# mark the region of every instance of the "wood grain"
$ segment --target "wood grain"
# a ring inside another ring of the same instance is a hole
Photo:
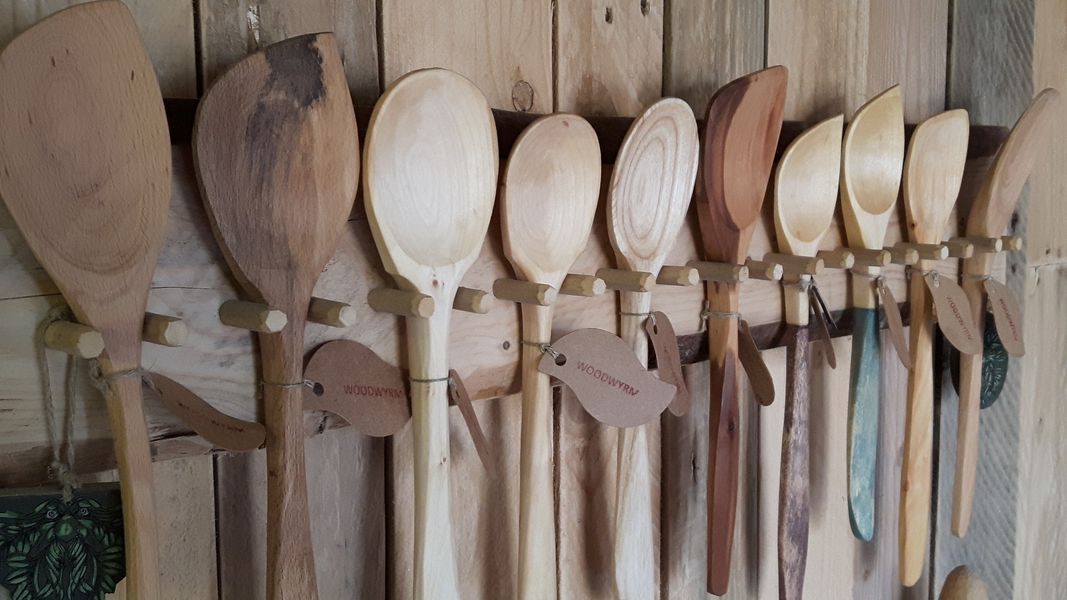
[[[801,599],[803,595],[808,546],[810,507],[810,472],[809,413],[810,409],[809,330],[808,326],[793,326],[791,340],[787,348],[787,374],[781,462],[781,483],[779,489],[778,530],[778,597],[784,599]]]

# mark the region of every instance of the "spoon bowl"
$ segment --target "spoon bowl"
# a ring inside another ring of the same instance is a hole
[[[913,242],[934,244],[940,242],[957,198],[962,182],[969,129],[968,113],[964,110],[959,109],[943,112],[919,124],[913,133],[905,161],[903,180],[904,199],[908,222],[908,228]]]
[[[905,147],[903,110],[900,87],[893,86],[866,103],[855,114],[845,133],[841,178],[842,209],[849,243],[856,247],[878,249],[882,247],[891,214],[899,194]]]
[[[775,178],[775,223],[778,241],[782,251],[794,255],[815,256],[819,241],[831,224],[837,204],[840,173],[843,116],[839,115],[823,121],[805,131],[788,146],[779,162]]]

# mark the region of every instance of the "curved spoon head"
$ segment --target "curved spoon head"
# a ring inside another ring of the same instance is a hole
[[[296,37],[274,44],[234,65],[213,84],[199,105],[193,137],[194,154],[202,192],[216,236],[231,268],[247,292],[266,304],[286,310],[307,302],[323,267],[333,254],[355,198],[359,170],[358,141],[354,112],[334,35],[325,33]]]
[[[940,600],[988,600],[988,590],[986,585],[977,574],[962,564],[955,568],[947,577],[939,597]]]
[[[849,245],[864,248],[882,248],[891,214],[899,193],[905,150],[905,139],[902,100],[899,86],[893,86],[869,101],[857,111],[845,132],[841,178],[841,192],[842,210]]]
[[[112,362],[125,347],[134,361],[140,354],[141,325],[150,284],[164,235],[170,197],[171,165],[169,136],[160,90],[131,14],[120,1],[84,4],[58,12],[16,37],[0,56],[0,192],[31,249],[62,292],[79,320],[101,331]]]
[[[919,243],[939,243],[961,186],[966,157],[969,129],[968,113],[964,110],[958,109],[941,113],[930,118],[918,125],[912,135],[905,161],[903,180],[905,207],[912,241]]]
[[[621,268],[657,274],[675,241],[688,210],[695,182],[699,156],[699,140],[696,120],[688,104],[678,98],[665,98],[648,107],[631,125],[623,142],[614,165],[608,197],[609,236]]]
[[[518,273],[528,280],[558,287],[573,263],[586,245],[599,198],[601,174],[600,148],[596,134],[587,121],[575,115],[555,114],[537,119],[523,131],[513,147],[507,163],[502,196],[502,223],[504,252]]]
[[[998,153],[994,163],[969,213],[966,230],[968,236],[981,237],[1000,236],[1007,227],[1024,185],[1029,176],[1038,155],[1044,148],[1052,128],[1050,123],[1061,109],[1060,94],[1056,89],[1048,88],[1038,94],[1014,126],[1008,138]]]
[[[365,203],[375,240],[387,271],[397,277],[399,285],[431,295],[442,282],[453,291],[482,246],[494,203],[498,160],[494,119],[483,95],[468,79],[445,69],[428,69],[412,72],[395,82],[383,95],[374,110],[368,130],[365,157]]]
[[[774,215],[779,246],[782,251],[794,255],[815,256],[821,237],[830,226],[836,207],[840,174],[843,116],[839,115],[821,122],[805,131],[789,145],[779,162],[775,179],[775,198]]]
[[[782,124],[782,113],[786,96],[787,70],[781,66],[774,66],[734,80],[716,92],[709,103],[703,140],[701,175],[702,193],[697,195],[697,207],[704,249],[709,260],[743,263],[751,236],[751,228],[758,218],[766,190]]]

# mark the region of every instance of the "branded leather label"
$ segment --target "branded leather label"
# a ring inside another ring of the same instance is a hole
[[[149,373],[143,386],[146,397],[153,397],[158,399],[164,407],[188,427],[216,447],[233,451],[248,451],[256,449],[263,445],[266,433],[264,426],[257,422],[246,421],[234,418],[218,410],[188,389],[170,378],[156,373]]]
[[[911,362],[907,339],[905,333],[899,306],[890,288],[881,281],[877,287],[878,294],[886,315],[891,340],[897,356],[901,362],[907,369],[911,369]]]
[[[683,416],[689,411],[691,402],[688,390],[684,380],[677,338],[671,322],[666,314],[656,310],[645,322],[645,329],[652,343],[652,347],[656,357],[656,363],[660,379],[675,386],[676,390],[674,397],[669,406],[670,412],[676,416]]]
[[[810,292],[811,300],[810,305],[816,321],[815,326],[817,335],[823,346],[827,362],[832,369],[836,369],[837,364],[836,357],[829,329],[830,316],[826,310],[825,304],[817,287],[813,285]]]
[[[963,289],[953,281],[934,272],[926,275],[924,279],[933,297],[938,324],[946,339],[961,352],[968,354],[975,354],[981,351],[981,342],[977,335],[971,307]]]
[[[476,451],[486,471],[493,473],[493,463],[490,459],[490,452],[489,445],[478,420],[469,396],[458,372],[453,369],[449,371],[449,382],[448,389],[451,402],[458,407],[466,424]]]
[[[1023,324],[1020,304],[1014,293],[1005,285],[992,279],[986,279],[985,286],[991,311],[993,315],[997,333],[1005,349],[1010,355],[1018,357],[1025,355],[1025,346],[1023,338]]]
[[[738,358],[746,373],[757,401],[764,406],[768,406],[773,403],[775,396],[775,390],[773,380],[751,333],[748,323],[742,319],[738,319]]]
[[[305,378],[316,385],[304,391],[304,409],[328,411],[344,419],[356,430],[369,436],[381,437],[394,434],[406,424],[411,417],[409,396],[401,370],[383,360],[364,345],[348,340],[336,340],[322,345],[314,352],[305,369]]]

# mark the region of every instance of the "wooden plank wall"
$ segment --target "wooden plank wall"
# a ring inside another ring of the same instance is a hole
[[[700,115],[717,86],[767,64],[786,64],[791,72],[786,118],[813,121],[843,112],[848,117],[868,97],[897,82],[903,85],[907,121],[916,122],[949,106],[968,108],[975,123],[1011,124],[1033,92],[1049,84],[1067,89],[1067,6],[1060,0],[855,0],[662,0],[545,2],[402,0],[129,0],[167,96],[196,97],[224,68],[256,48],[289,36],[320,30],[336,30],[356,103],[367,105],[396,78],[414,68],[444,65],[474,80],[494,107],[533,112],[560,110],[599,115],[633,115],[661,95],[679,95]],[[983,416],[982,458],[974,526],[966,541],[955,540],[948,531],[955,432],[951,385],[942,392],[938,489],[927,578],[909,591],[896,582],[896,525],[906,374],[887,347],[884,357],[876,540],[866,545],[852,539],[847,519],[844,455],[849,341],[834,342],[841,365],[832,372],[815,353],[812,392],[812,527],[806,591],[810,598],[935,598],[947,572],[963,561],[984,575],[995,598],[1057,598],[1067,596],[1067,559],[1056,549],[1067,535],[1062,498],[1067,492],[1067,409],[1058,399],[1067,382],[1062,366],[1067,340],[1059,305],[1067,289],[1067,213],[1060,204],[1067,193],[1067,151],[1056,145],[1038,169],[1014,227],[1027,235],[1027,257],[1009,265],[1010,281],[1025,298],[1030,354],[1017,367],[1004,398]],[[309,483],[320,595],[323,599],[411,597],[411,432],[376,442],[343,428],[308,441]],[[156,465],[166,598],[244,599],[264,597],[265,463],[262,454],[190,458]],[[486,477],[457,414],[453,416],[453,516],[463,598],[513,598],[517,539],[519,398],[508,396],[475,405],[492,445],[497,476]],[[556,401],[560,598],[611,598],[611,532],[615,432],[592,422],[565,390]],[[666,416],[652,433],[659,497],[661,600],[704,598],[708,368],[699,363],[686,369],[694,410],[683,419]],[[775,541],[782,404],[759,411],[746,390],[742,402],[742,472],[731,598],[776,598]],[[75,0],[0,0],[0,42]],[[763,353],[780,389],[784,389],[784,350]],[[611,249],[593,245],[578,264],[600,261]],[[39,314],[47,298],[4,300],[26,303],[26,314]],[[1067,138],[1067,119],[1061,119],[1055,140]]]

